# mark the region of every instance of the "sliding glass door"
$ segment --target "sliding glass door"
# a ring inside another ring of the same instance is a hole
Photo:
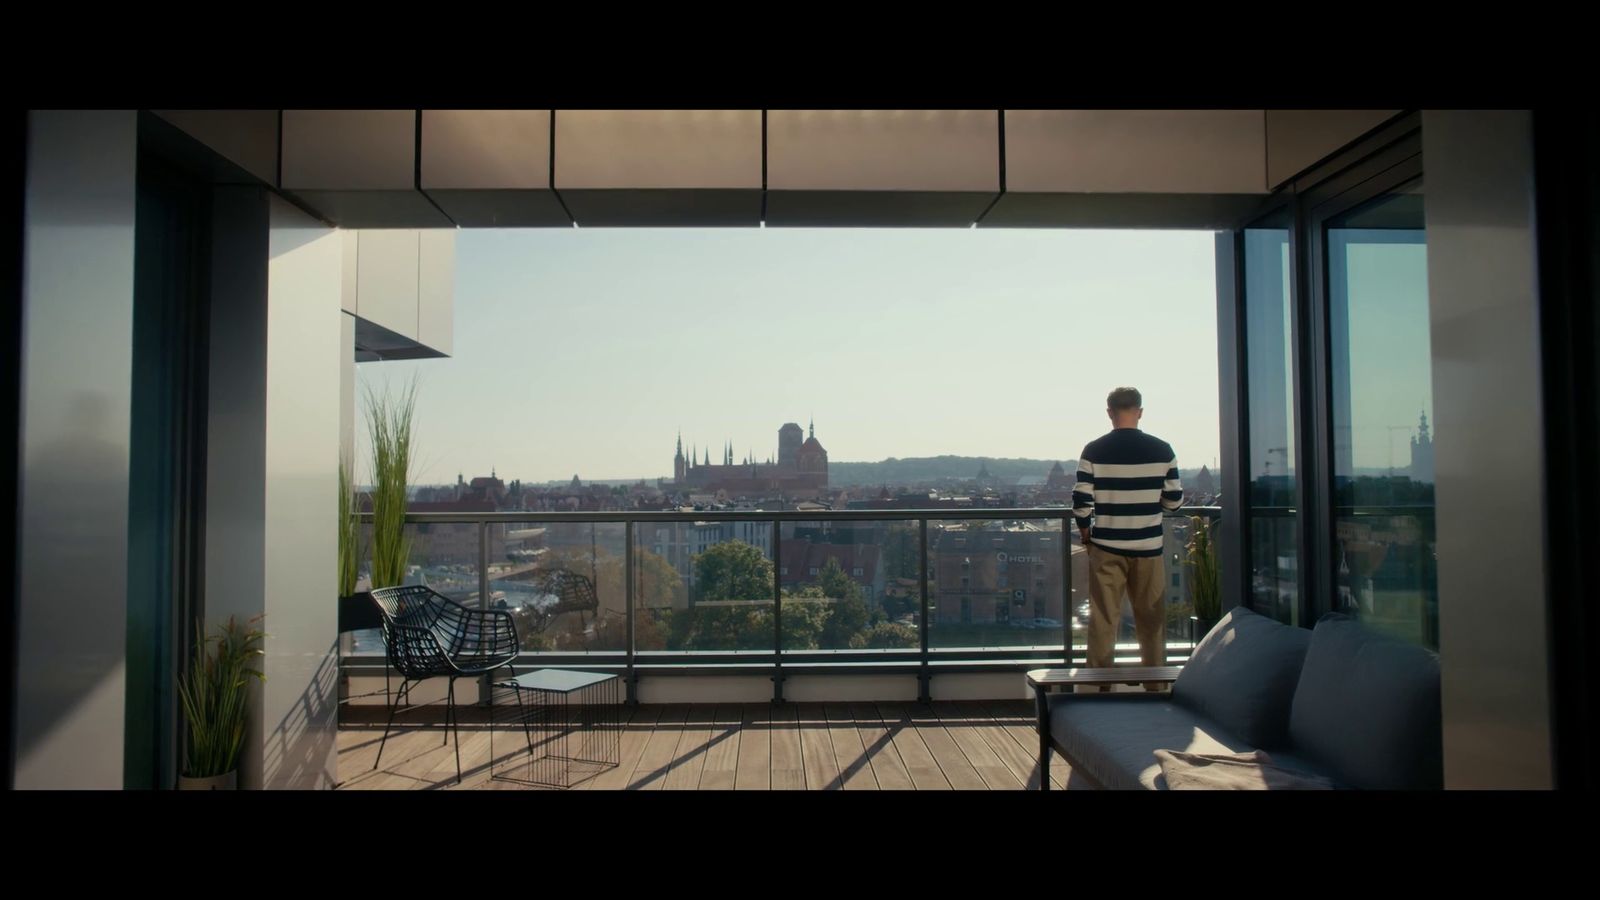
[[[1434,546],[1434,457],[1429,415],[1433,409],[1423,182],[1419,178],[1386,189],[1346,210],[1319,218],[1326,265],[1331,452],[1332,606],[1417,643],[1437,646],[1437,599]]]
[[[1295,382],[1295,339],[1292,247],[1293,211],[1284,207],[1242,231],[1243,353],[1247,386],[1245,412],[1247,439],[1244,445],[1248,479],[1248,576],[1243,582],[1254,610],[1289,624],[1300,624]]]
[[[1414,117],[1282,189],[1265,212],[1232,233],[1233,276],[1225,282],[1221,309],[1233,318],[1238,347],[1232,367],[1240,383],[1235,459],[1227,474],[1243,481],[1243,491],[1230,491],[1243,545],[1228,561],[1242,568],[1237,591],[1254,610],[1289,624],[1309,626],[1324,612],[1342,611],[1409,640],[1436,648],[1438,629],[1433,486],[1432,369],[1420,134]]]

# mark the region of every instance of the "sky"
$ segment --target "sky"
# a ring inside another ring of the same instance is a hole
[[[1348,311],[1348,339],[1336,339],[1333,353],[1336,364],[1334,389],[1349,396],[1350,430],[1335,430],[1336,459],[1343,459],[1343,446],[1348,443],[1351,465],[1359,469],[1407,468],[1411,462],[1410,442],[1424,412],[1432,419],[1430,327],[1427,297],[1426,246],[1422,243],[1365,242],[1374,232],[1351,229],[1344,236],[1348,238],[1345,280],[1348,297],[1334,309]]]
[[[1219,445],[1214,235],[1210,232],[965,229],[488,229],[458,231],[452,357],[359,364],[360,389],[393,390],[417,378],[415,484],[437,484],[494,472],[507,482],[671,477],[676,436],[719,459],[726,441],[740,458],[775,454],[781,424],[811,422],[831,461],[866,461],[947,454],[1068,460],[1110,427],[1104,409],[1109,389],[1131,384],[1145,395],[1144,429],[1172,443],[1183,469],[1213,464]],[[359,422],[360,472],[369,473],[364,418]]]

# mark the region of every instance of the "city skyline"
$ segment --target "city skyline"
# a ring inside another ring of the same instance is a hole
[[[674,441],[719,458],[731,442],[735,460],[776,454],[773,422],[816,422],[839,463],[948,455],[1073,460],[1086,443],[1109,429],[1103,397],[1114,386],[1133,383],[1146,395],[1145,428],[1171,442],[1186,470],[1212,464],[1218,453],[1214,248],[1211,232],[884,229],[584,230],[462,232],[458,246],[454,357],[357,367],[362,388],[418,382],[416,483],[440,484],[491,471],[529,482],[671,478]],[[1082,336],[1127,327],[1149,332],[1125,353],[1105,354]],[[368,471],[365,442],[358,439],[358,472]]]

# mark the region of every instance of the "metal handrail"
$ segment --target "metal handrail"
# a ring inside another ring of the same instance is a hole
[[[628,700],[635,701],[638,670],[771,670],[776,700],[781,700],[784,671],[823,666],[829,671],[882,673],[887,665],[918,672],[921,698],[927,699],[931,674],[950,666],[1038,666],[1041,662],[1073,665],[1072,622],[1071,508],[1056,507],[1011,508],[804,510],[681,510],[547,511],[527,510],[484,512],[407,513],[407,524],[476,524],[479,542],[479,602],[487,606],[489,595],[487,527],[495,523],[573,523],[624,524],[628,571],[624,581],[628,648],[591,654],[552,652],[526,653],[518,657],[550,666],[581,665],[625,668]],[[727,651],[639,651],[634,646],[633,525],[654,522],[730,522],[772,522],[776,646],[769,650]],[[842,650],[782,650],[781,578],[776,575],[782,544],[780,523],[821,521],[916,522],[921,523],[919,647],[884,651]],[[1061,644],[987,648],[940,648],[930,646],[927,522],[968,520],[1061,520],[1063,614]],[[1163,518],[1222,517],[1221,508],[1196,506],[1165,513]],[[374,662],[355,662],[346,669],[377,667]],[[372,513],[357,513],[360,521],[371,522]]]
[[[547,522],[602,523],[732,521],[768,522],[773,521],[915,521],[923,519],[940,520],[1040,520],[1073,518],[1071,508],[1051,507],[997,508],[846,510],[676,510],[550,511],[529,510],[455,513],[448,512],[407,513],[405,520],[408,524],[439,523],[542,523]],[[1165,514],[1168,518],[1201,515],[1211,518],[1221,517],[1221,507],[1190,506]],[[373,512],[356,513],[361,522],[372,522]]]

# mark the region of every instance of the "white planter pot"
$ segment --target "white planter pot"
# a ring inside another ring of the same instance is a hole
[[[178,790],[235,790],[237,786],[237,769],[224,774],[216,776],[198,778],[180,775],[178,779]]]

